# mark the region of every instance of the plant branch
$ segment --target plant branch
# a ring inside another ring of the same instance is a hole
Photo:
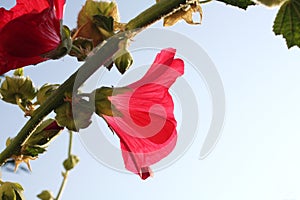
[[[59,87],[41,106],[32,113],[32,117],[27,122],[19,132],[10,145],[5,148],[0,154],[0,166],[6,162],[6,160],[19,151],[22,145],[26,140],[38,126],[40,123],[47,115],[64,102],[64,96],[66,92],[70,92],[75,91],[99,68],[104,64],[117,52],[119,48],[119,44],[124,38],[116,37],[111,38],[101,46],[101,48],[96,47],[97,50],[94,52],[95,56],[91,56],[87,58],[86,62]],[[137,28],[144,28],[172,12],[182,6],[182,4],[186,4],[186,0],[171,0],[173,1],[164,0],[154,5],[143,12],[127,23],[125,30],[133,30]]]
[[[59,191],[55,199],[55,200],[59,200],[66,185],[68,177],[69,171],[64,172],[66,173],[62,173],[63,175],[63,180],[60,187]]]
[[[63,175],[63,180],[60,187],[59,191],[55,199],[55,200],[59,200],[61,196],[67,182],[68,176],[70,170],[66,170],[66,172],[62,173]],[[73,132],[71,131],[69,131],[69,137],[68,152],[68,158],[72,157],[71,156],[71,154],[73,139],[72,139],[73,137]]]
[[[31,134],[45,117],[54,109],[60,105],[64,102],[64,96],[66,92],[70,92],[75,91],[95,72],[98,68],[108,61],[111,56],[118,50],[118,44],[123,39],[117,38],[113,38],[102,46],[101,51],[97,51],[95,56],[87,59],[85,63],[60,86],[41,106],[32,113],[32,116],[29,120],[23,127],[11,143],[11,144],[4,149],[0,154],[0,166],[9,158],[15,153],[19,151],[22,145]],[[77,76],[78,73],[81,76]]]
[[[68,157],[71,157],[72,145],[73,141],[72,143],[73,137],[73,132],[71,131],[69,131],[69,140],[68,153]]]
[[[139,28],[144,28],[159,20],[164,17],[180,8],[187,3],[188,0],[171,0],[173,1],[167,0],[161,0],[161,1],[157,3],[151,7],[147,9],[131,20],[129,21],[125,27],[126,30],[133,30]]]

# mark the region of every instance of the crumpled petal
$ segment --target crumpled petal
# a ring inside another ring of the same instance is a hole
[[[130,90],[124,93],[113,95],[110,98],[113,105],[122,113],[122,117],[117,117],[103,116],[109,125],[120,138],[123,159],[127,169],[139,175],[143,179],[148,178],[151,174],[151,170],[149,166],[159,161],[168,155],[174,148],[176,144],[177,136],[176,126],[177,124],[173,114],[174,104],[171,96],[168,90],[170,86],[174,83],[176,79],[184,73],[184,62],[180,59],[174,59],[176,49],[164,49],[157,56],[154,62],[146,74],[138,81],[127,86]]]

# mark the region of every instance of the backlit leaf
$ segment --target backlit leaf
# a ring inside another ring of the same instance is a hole
[[[273,29],[274,33],[277,35],[282,35],[286,40],[286,41],[288,48],[290,48],[294,46],[296,46],[300,47],[300,0],[289,0],[283,4],[278,12],[278,13],[274,22]]]

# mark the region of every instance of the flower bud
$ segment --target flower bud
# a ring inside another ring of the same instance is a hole
[[[82,38],[78,37],[80,38],[76,38],[73,42],[73,47],[69,54],[71,56],[77,57],[77,60],[80,61],[84,61],[89,53],[93,50],[94,46],[93,47],[93,43],[91,39]]]
[[[25,102],[28,100],[32,100],[36,95],[36,90],[30,78],[29,77],[17,76],[10,77],[6,76],[5,79],[2,84],[0,89],[0,93],[2,97],[2,100],[8,102],[8,103],[17,104],[16,99],[17,97],[21,99]]]
[[[23,68],[21,68],[14,70],[14,71],[13,75],[16,76],[24,76],[24,72]]]
[[[43,104],[43,103],[59,86],[59,84],[46,84],[48,83],[45,84],[38,90],[37,95],[37,103],[39,104]]]
[[[79,158],[75,155],[70,155],[69,158],[66,159],[63,163],[63,165],[65,169],[66,170],[68,171],[72,169],[76,166],[79,161]]]
[[[23,195],[23,189],[21,185],[17,183],[7,182],[5,182],[1,184],[0,189],[0,195],[1,199],[6,200],[4,199],[11,200],[25,200],[25,197]]]
[[[121,74],[124,74],[129,68],[132,64],[133,63],[133,59],[130,53],[126,50],[125,51],[125,52],[120,55],[116,55],[116,59],[115,57],[114,62],[117,68]]]
[[[94,109],[90,104],[89,102],[83,99],[78,98],[78,99],[74,100],[77,102],[68,102],[68,101],[64,103],[53,111],[57,114],[55,118],[57,122],[60,126],[65,127],[70,130],[77,132],[80,130],[78,129],[87,128],[91,123],[91,117],[93,113]]]
[[[47,190],[42,191],[39,195],[38,193],[37,197],[40,199],[43,200],[54,200],[54,198],[52,192]]]
[[[38,156],[38,154],[42,153],[47,150],[45,149],[50,142],[51,142],[53,138],[60,134],[60,133],[63,129],[63,127],[58,126],[57,122],[53,119],[48,119],[44,121],[38,127],[31,135],[22,146],[21,151],[21,155],[29,156],[34,157]]]

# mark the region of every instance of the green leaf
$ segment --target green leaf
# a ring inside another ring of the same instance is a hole
[[[282,4],[286,1],[288,0],[257,0],[264,5],[269,7],[278,6]]]
[[[23,150],[22,151],[22,155],[30,156],[32,157],[36,157],[40,154],[44,153],[46,150],[45,148],[41,147],[40,147],[36,145],[37,146],[25,146],[27,147]]]
[[[249,7],[248,6],[254,5],[256,4],[252,1],[250,0],[216,0],[233,6],[235,6],[245,10]]]
[[[286,41],[288,48],[290,48],[296,45],[296,46],[300,47],[300,1],[298,0],[289,0],[283,4],[277,14],[276,18],[274,22],[273,29],[275,35],[282,35],[286,40]]]
[[[17,183],[7,182],[5,182],[1,185],[0,190],[0,198],[3,200],[25,200],[25,199],[23,195],[23,189],[21,185]]]
[[[107,32],[111,32],[112,33],[114,29],[113,24],[114,24],[114,20],[113,17],[109,16],[108,17],[103,15],[97,15],[93,16],[93,21],[95,25],[99,28],[101,28],[107,31]]]

